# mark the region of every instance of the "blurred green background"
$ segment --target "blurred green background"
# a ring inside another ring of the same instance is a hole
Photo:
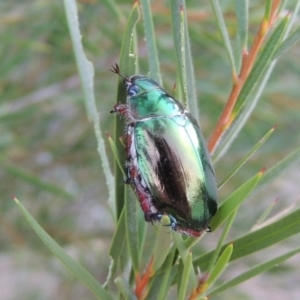
[[[73,277],[51,254],[31,229],[11,198],[12,193],[20,200],[48,233],[100,281],[104,283],[108,270],[109,260],[107,255],[114,229],[114,225],[108,203],[108,193],[98,153],[92,124],[87,119],[62,0],[11,0],[0,2],[0,151],[0,299],[94,299],[84,286]],[[220,200],[265,166],[270,168],[300,144],[300,103],[299,99],[300,59],[299,43],[280,59],[258,106],[247,124],[226,155],[215,166],[219,183],[233,167],[272,126],[277,124],[278,128],[267,142],[220,192]],[[230,67],[210,5],[194,0],[187,0],[187,12],[200,110],[201,125],[204,135],[208,139],[223,108],[231,87]],[[104,1],[84,0],[78,2],[79,16],[86,54],[95,66],[95,93],[103,132],[114,133],[114,116],[108,114],[115,102],[117,77],[108,70],[118,59],[125,23],[119,22]],[[242,206],[231,234],[232,238],[248,229],[268,206],[277,198],[274,214],[299,200],[300,187],[299,162],[266,188],[256,193]],[[256,278],[225,294],[225,299],[296,299],[299,294],[300,256],[291,259],[277,269]],[[171,32],[168,1],[151,1],[164,86],[170,93],[176,80],[173,43]],[[280,252],[300,243],[296,236],[264,252],[233,265],[224,275],[230,277],[252,263],[262,261],[269,251]],[[250,1],[250,42],[256,32],[263,14],[264,1]],[[138,26],[138,49],[140,73],[147,74],[147,57],[142,22]],[[235,37],[236,25],[233,1],[222,1],[224,15],[229,32]],[[126,20],[134,1],[119,1],[118,5]],[[214,247],[215,243],[213,235],[207,235],[200,247]],[[112,169],[113,165],[112,155],[107,147]],[[289,1],[291,9],[296,1]]]

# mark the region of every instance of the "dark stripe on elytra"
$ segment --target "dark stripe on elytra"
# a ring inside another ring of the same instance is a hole
[[[162,209],[166,207],[175,211],[181,215],[188,216],[190,213],[190,209],[189,204],[187,200],[186,193],[185,180],[181,171],[181,167],[178,160],[176,156],[172,151],[167,142],[162,138],[156,136],[149,133],[149,135],[152,139],[154,144],[160,154],[159,159],[156,164],[155,171],[161,184],[164,195],[166,199],[164,201],[160,201],[163,199],[157,199],[156,203],[155,203],[158,209]]]

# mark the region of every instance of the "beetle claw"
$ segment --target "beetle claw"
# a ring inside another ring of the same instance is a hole
[[[125,184],[131,184],[132,180],[131,182],[131,178],[127,177],[128,178],[124,178],[123,181]]]

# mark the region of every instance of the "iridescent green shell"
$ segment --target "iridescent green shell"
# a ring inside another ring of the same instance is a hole
[[[125,115],[127,121],[126,136],[126,160],[127,182],[132,185],[141,204],[146,220],[151,222],[159,220],[165,213],[169,216],[172,228],[178,232],[192,236],[199,236],[208,226],[210,220],[217,210],[217,189],[214,172],[208,151],[197,121],[179,102],[172,97],[158,84],[150,78],[140,75],[134,75],[129,78],[124,77],[127,93],[127,104],[116,104],[113,111]]]

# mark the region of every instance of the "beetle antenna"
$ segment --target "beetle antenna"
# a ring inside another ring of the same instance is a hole
[[[120,73],[120,69],[118,64],[116,62],[115,66],[112,66],[112,69],[109,69],[110,71],[116,74],[117,74],[123,78],[127,81],[129,81],[129,79],[127,77]]]

